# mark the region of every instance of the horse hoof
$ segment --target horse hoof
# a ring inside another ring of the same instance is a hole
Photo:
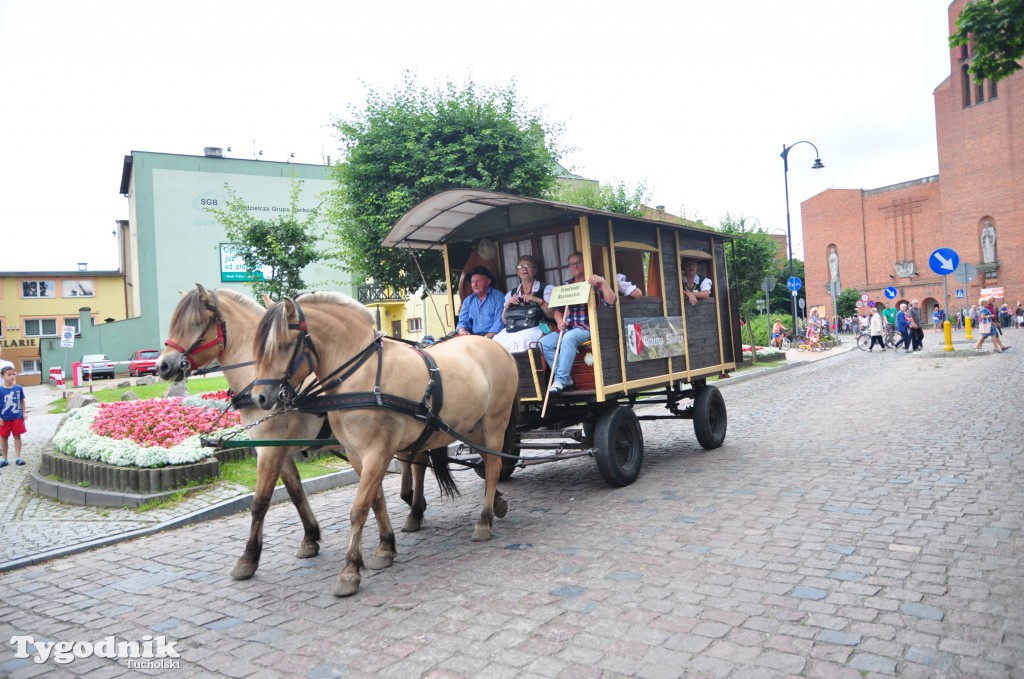
[[[474,530],[471,541],[478,542],[490,540],[492,532],[490,528],[477,526]]]
[[[407,533],[417,532],[421,529],[422,523],[422,518],[413,517],[412,515],[409,515],[406,520],[400,532],[409,532]]]
[[[508,502],[504,498],[496,497],[493,506],[493,512],[496,517],[503,518],[506,516],[508,509]]]
[[[358,590],[360,582],[359,579],[351,580],[344,580],[340,578],[336,581],[332,594],[338,597],[346,597],[355,594]]]
[[[236,580],[245,580],[251,578],[257,570],[257,564],[247,561],[239,560],[236,564],[231,573],[231,577]]]
[[[303,541],[300,545],[295,555],[298,558],[302,559],[314,557],[319,553],[320,546],[318,542],[312,541],[307,542]]]
[[[394,556],[384,556],[372,555],[368,557],[364,563],[365,567],[372,570],[381,570],[392,566],[394,561]]]

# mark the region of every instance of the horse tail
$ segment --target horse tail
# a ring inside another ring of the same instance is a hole
[[[428,451],[427,454],[430,460],[430,465],[433,471],[439,486],[442,497],[445,496],[453,497],[461,494],[458,488],[450,468],[447,447],[433,449]]]

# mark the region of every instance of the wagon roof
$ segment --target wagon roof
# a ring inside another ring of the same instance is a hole
[[[485,236],[492,237],[506,231],[519,231],[525,228],[540,228],[573,216],[604,217],[665,227],[677,230],[709,232],[724,239],[734,236],[706,227],[631,216],[553,201],[476,189],[454,189],[435,194],[417,204],[394,224],[383,241],[384,247],[401,247],[417,249],[438,248],[442,243]]]

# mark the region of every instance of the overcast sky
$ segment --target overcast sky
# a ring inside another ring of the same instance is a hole
[[[876,188],[938,173],[932,91],[949,75],[946,1],[930,0],[636,1],[394,2],[183,0],[170,4],[139,1],[0,0],[0,150],[0,248],[4,254],[0,270],[73,270],[83,261],[93,270],[117,268],[114,220],[127,218],[127,199],[118,194],[123,158],[133,150],[201,155],[205,146],[232,147],[231,157],[250,158],[261,149],[264,159],[318,164],[340,156],[331,121],[363,106],[368,88],[390,92],[408,68],[423,86],[466,81],[503,87],[515,79],[521,98],[563,129],[564,165],[589,178],[649,186],[652,205],[715,225],[725,214],[756,219],[766,230],[786,230],[782,147],[805,139],[815,143],[827,168],[813,172],[814,149],[804,144],[791,150],[789,180],[794,236],[799,251],[799,203],[827,188]]]

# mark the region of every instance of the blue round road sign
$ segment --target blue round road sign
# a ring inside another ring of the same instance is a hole
[[[794,292],[798,291],[802,287],[802,283],[800,278],[794,276],[789,278],[787,282],[787,288]]]
[[[886,288],[884,292],[885,296],[889,299],[894,299],[898,296],[898,291],[895,287],[891,286]]]
[[[929,258],[929,265],[932,271],[939,275],[947,275],[953,273],[959,264],[959,255],[953,250],[949,248],[939,248],[933,252]]]

